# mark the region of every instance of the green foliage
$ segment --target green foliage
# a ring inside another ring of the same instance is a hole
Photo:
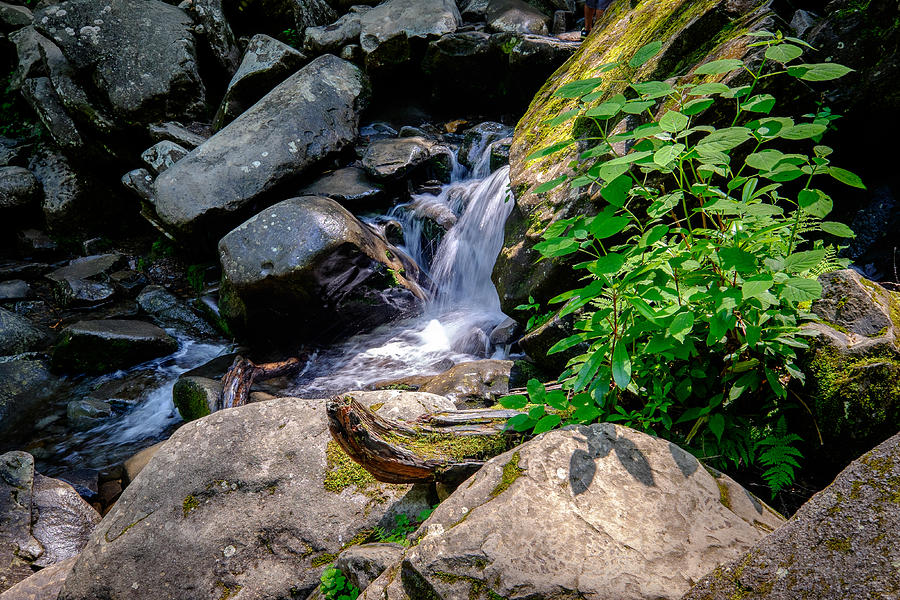
[[[526,330],[529,331],[541,326],[552,318],[554,311],[540,312],[540,304],[536,302],[532,296],[529,296],[527,304],[523,304],[516,306],[514,310],[518,311],[533,312],[535,314],[530,315],[526,325]]]
[[[320,577],[320,588],[324,597],[327,600],[356,600],[360,594],[360,590],[355,586],[347,581],[342,572],[338,569],[332,567],[325,569]]]
[[[804,378],[796,363],[798,349],[807,348],[800,325],[812,317],[806,310],[822,293],[817,274],[845,264],[826,239],[854,235],[846,225],[824,220],[832,210],[832,199],[814,185],[824,174],[850,186],[864,187],[858,176],[829,164],[830,147],[815,144],[811,154],[797,153],[803,144],[817,143],[835,117],[823,108],[808,122],[770,115],[778,103],[772,95],[757,92],[765,78],[786,75],[813,82],[840,77],[849,70],[837,64],[797,64],[806,42],[760,31],[752,45],[765,47],[765,59],[753,70],[737,59],[714,60],[695,69],[705,82],[683,84],[654,81],[631,83],[628,91],[596,104],[603,76],[570,83],[557,90],[557,96],[582,99],[574,130],[583,135],[534,152],[532,158],[549,155],[577,143],[581,153],[573,174],[543,184],[535,192],[545,192],[563,184],[589,193],[599,209],[597,216],[577,216],[552,223],[536,246],[544,258],[582,258],[574,265],[584,284],[550,299],[562,316],[582,310],[576,333],[556,344],[548,353],[560,352],[586,342],[590,349],[571,360],[560,378],[564,390],[548,391],[536,379],[528,383],[528,394],[501,399],[503,406],[530,409],[507,423],[514,430],[538,433],[567,423],[617,422],[677,441],[716,466],[760,464],[773,492],[792,483],[799,453],[793,445],[801,438],[787,431],[788,382]],[[716,127],[703,120],[704,112],[717,103],[733,106],[732,122]],[[628,64],[637,68],[659,51],[659,43],[640,48]],[[709,78],[744,80],[750,84],[731,86]]]
[[[373,536],[380,542],[401,544],[405,546],[409,546],[408,536],[415,532],[418,528],[433,512],[434,508],[421,510],[416,519],[410,520],[408,516],[404,514],[395,515],[395,526],[390,532],[380,527],[373,528]]]
[[[292,28],[282,30],[280,37],[279,35],[280,40],[296,49],[302,50],[303,44],[303,37],[302,33]]]
[[[205,269],[203,265],[193,264],[188,267],[185,275],[187,282],[195,297],[199,298],[203,293],[205,284],[204,277]]]
[[[0,79],[0,88],[2,92],[0,96],[0,136],[21,139],[28,139],[40,137],[44,131],[41,125],[17,91],[10,90],[10,81],[12,74]]]

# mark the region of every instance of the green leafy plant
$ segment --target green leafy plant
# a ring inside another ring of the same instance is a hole
[[[327,600],[356,600],[360,594],[360,590],[355,586],[347,581],[341,570],[333,567],[326,568],[320,577],[320,588],[324,597]]]
[[[515,307],[514,310],[519,311],[534,312],[530,315],[526,325],[526,330],[530,331],[542,325],[548,321],[553,317],[555,311],[540,312],[541,304],[536,302],[532,296],[529,296],[527,304],[522,304]]]
[[[404,545],[409,545],[408,536],[415,532],[422,523],[430,516],[434,508],[421,510],[415,520],[410,520],[408,516],[404,514],[395,515],[395,526],[390,532],[380,527],[373,528],[373,535],[378,542],[392,543],[396,543]]]
[[[186,277],[187,282],[195,297],[199,298],[203,293],[205,283],[204,279],[205,269],[203,265],[193,264],[187,268],[185,277]]]
[[[290,28],[282,30],[280,37],[285,43],[297,49],[302,49],[303,45],[303,35],[295,29]]]
[[[752,46],[764,48],[764,59],[753,69],[736,59],[715,60],[694,69],[698,82],[628,81],[626,92],[607,97],[603,74],[615,71],[628,77],[661,50],[659,41],[644,46],[627,62],[600,66],[601,76],[562,85],[554,95],[579,100],[579,108],[553,118],[554,126],[576,118],[575,136],[531,154],[535,160],[579,143],[575,172],[536,187],[538,194],[564,184],[589,195],[599,208],[596,216],[578,216],[551,223],[536,246],[544,258],[579,257],[573,268],[583,274],[583,285],[550,299],[562,316],[580,311],[575,334],[554,345],[551,354],[588,343],[590,349],[569,361],[560,390],[548,391],[536,380],[528,381],[528,394],[502,398],[504,407],[529,410],[509,421],[511,429],[539,433],[567,423],[617,422],[672,439],[719,467],[761,464],[773,494],[792,482],[800,453],[795,446],[800,437],[788,431],[787,412],[795,407],[788,394],[788,383],[805,378],[797,364],[797,350],[807,347],[801,325],[813,317],[806,309],[822,294],[817,274],[845,264],[825,239],[854,235],[845,224],[825,220],[832,208],[832,199],[814,184],[826,176],[855,187],[865,187],[855,174],[830,164],[831,148],[817,144],[808,155],[798,150],[822,136],[835,116],[821,109],[809,122],[771,115],[778,101],[760,89],[767,78],[786,75],[810,82],[833,80],[851,70],[833,63],[799,64],[805,41],[759,31]],[[724,111],[710,108],[733,110],[731,122],[716,128]]]

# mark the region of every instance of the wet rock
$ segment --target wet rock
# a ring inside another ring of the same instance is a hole
[[[4,210],[26,206],[38,200],[40,188],[39,183],[33,173],[26,168],[15,166],[0,167],[0,209]]]
[[[154,178],[147,169],[140,168],[130,171],[123,176],[121,180],[124,187],[128,188],[144,201],[151,202],[153,197],[152,183]]]
[[[39,557],[44,550],[40,543],[31,535],[32,488],[34,480],[34,464],[32,456],[24,452],[16,451],[0,455],[0,522],[4,523],[0,530],[0,592],[4,591],[32,574],[29,563]]]
[[[57,253],[58,247],[56,243],[46,232],[35,229],[26,229],[19,232],[17,236],[19,246],[27,256],[51,256]]]
[[[564,10],[557,10],[553,12],[553,18],[551,28],[551,35],[557,35],[562,34],[574,28],[575,22],[575,12]]]
[[[108,402],[89,397],[83,399],[70,401],[67,406],[67,417],[71,426],[76,429],[81,430],[86,430],[96,426],[102,421],[113,414],[112,407]]]
[[[477,166],[479,161],[484,157],[489,146],[494,142],[509,137],[513,131],[512,127],[496,122],[487,121],[479,124],[466,131],[459,152],[459,162],[471,170]]]
[[[88,203],[84,182],[66,158],[59,154],[48,151],[40,151],[30,162],[29,167],[43,187],[43,195],[42,210],[48,227],[51,233],[66,234],[81,228],[88,212]]]
[[[21,87],[22,95],[36,113],[55,143],[61,148],[72,150],[83,146],[83,140],[76,124],[66,111],[49,78],[45,77],[38,77],[24,80]]]
[[[397,420],[411,422],[423,415],[438,412],[455,411],[456,407],[450,399],[436,394],[417,391],[410,391],[387,389],[372,391],[351,391],[346,394],[368,407],[382,417],[392,420]]]
[[[43,569],[27,577],[5,592],[0,593],[0,600],[50,600],[56,598],[76,559],[71,558]]]
[[[116,294],[116,290],[112,284],[108,283],[108,274],[116,269],[124,263],[124,259],[122,255],[112,253],[91,256],[74,259],[67,265],[51,272],[46,277],[55,283],[57,295],[63,303],[73,306],[94,306],[112,300]]]
[[[523,34],[549,35],[549,28],[550,18],[522,0],[491,0],[486,11],[485,18],[491,30],[498,32],[503,32]]]
[[[419,392],[426,392],[446,397],[458,407],[489,406],[494,404],[497,398],[509,394],[509,376],[513,361],[487,359],[461,363],[454,366],[440,374],[433,377],[419,388]]]
[[[409,61],[415,50],[414,44],[424,45],[428,41],[455,31],[462,21],[456,3],[452,0],[388,0],[362,15],[360,19],[361,27],[360,44],[366,56],[366,68],[370,74],[374,71],[398,66]]]
[[[489,338],[491,343],[495,345],[505,345],[510,344],[515,341],[519,332],[519,324],[513,319],[508,317],[491,330]]]
[[[230,82],[213,121],[213,127],[218,130],[233,120],[267,93],[304,65],[308,60],[306,56],[293,48],[275,39],[263,34],[256,34],[250,41],[239,65]]]
[[[26,281],[15,279],[12,280],[0,282],[0,302],[9,302],[27,299],[33,297],[34,293],[30,285]]]
[[[19,90],[26,79],[36,78],[47,75],[42,55],[42,48],[45,52],[55,45],[52,42],[38,33],[33,27],[29,26],[9,35],[9,41],[15,45],[18,61],[9,81],[10,90]]]
[[[407,176],[415,169],[429,162],[440,153],[442,147],[424,138],[418,137],[376,140],[369,145],[362,159],[362,165],[368,175],[379,181],[396,180]]]
[[[900,436],[895,435],[851,464],[838,475],[834,482],[803,505],[789,521],[758,542],[744,554],[717,568],[703,578],[684,596],[684,600],[725,600],[739,595],[749,600],[797,599],[815,597],[823,600],[888,597],[900,593],[896,564],[900,564],[900,551],[893,535],[900,527],[900,512],[897,508],[897,499],[900,492]]]
[[[178,346],[177,342],[162,329],[149,323],[139,321],[110,319],[98,321],[82,321],[65,328],[61,334],[61,338],[54,348],[52,357],[54,368],[70,372],[104,373],[131,366],[174,352]]]
[[[123,490],[121,482],[117,480],[110,480],[100,484],[98,495],[98,500],[101,505],[105,507],[108,507],[114,504],[119,498]]]
[[[120,290],[129,297],[133,297],[137,296],[139,291],[147,285],[147,278],[142,272],[125,269],[113,272],[109,276],[109,282],[118,290]]]
[[[41,544],[44,551],[40,557],[31,564],[37,566],[46,567],[76,557],[88,541],[91,533],[100,520],[100,515],[67,483],[35,473],[32,491],[32,534]]]
[[[33,323],[28,319],[8,310],[0,308],[0,355],[12,355],[44,349],[52,343],[53,337],[51,331]]]
[[[29,280],[34,280],[41,277],[53,267],[45,263],[30,261],[11,261],[0,261],[0,281],[8,280],[18,278]]]
[[[370,543],[350,547],[341,553],[335,562],[335,567],[341,571],[350,583],[362,591],[389,567],[400,560],[404,551],[404,546],[392,543]]]
[[[797,10],[793,15],[790,22],[791,27],[794,31],[796,36],[802,37],[805,33],[819,21],[820,17],[806,10]]]
[[[358,68],[333,56],[324,56],[315,60],[282,83],[251,108],[185,158],[162,174],[154,183],[155,207],[160,219],[169,226],[184,233],[194,231],[217,237],[245,215],[251,204],[274,187],[302,174],[304,170],[353,142],[358,134],[358,116],[366,102],[366,79]]]
[[[721,562],[735,558],[784,520],[739,486],[730,492],[738,502],[723,501],[719,482],[690,454],[664,440],[608,423],[549,432],[487,462],[483,468],[437,507],[401,560],[369,586],[362,597],[397,599],[427,591],[430,598],[462,598],[478,596],[516,598],[565,598],[678,599],[693,582]]]
[[[147,123],[177,115],[194,114],[201,110],[205,101],[205,91],[197,70],[195,45],[190,31],[191,21],[183,11],[157,0],[113,0],[108,3],[98,3],[93,0],[69,0],[40,10],[35,15],[35,26],[42,34],[55,41],[75,68],[93,80],[117,117],[130,123]],[[142,85],[133,85],[138,79]]]
[[[341,49],[339,56],[340,58],[356,65],[361,66],[364,64],[364,54],[360,45],[356,44],[349,44]]]
[[[91,469],[76,469],[58,474],[56,478],[70,485],[84,499],[90,501],[96,497],[98,492],[98,471]]]
[[[183,420],[187,422],[201,418],[215,412],[223,391],[222,381],[203,377],[182,375],[177,380],[172,390],[173,402]]]
[[[115,253],[108,253],[72,259],[66,266],[57,269],[47,275],[48,279],[58,282],[64,280],[91,279],[106,275],[124,264],[125,260],[122,255]]]
[[[20,140],[0,136],[0,166],[18,165],[20,161],[24,160],[26,154],[30,149]]]
[[[241,53],[232,30],[225,15],[222,0],[191,0],[191,11],[199,25],[199,31],[207,46],[223,71],[230,76],[237,70],[241,60]]]
[[[125,491],[95,531],[63,588],[59,600],[84,600],[101,597],[127,597],[135,600],[158,599],[160,588],[183,600],[219,598],[225,590],[249,590],[256,597],[305,597],[317,587],[322,565],[331,562],[341,547],[363,530],[394,522],[394,514],[415,515],[429,504],[419,488],[375,483],[330,442],[322,401],[285,398],[250,404],[186,424],[167,441]],[[187,552],[173,552],[173,548],[191,549]]]
[[[346,167],[324,175],[300,190],[300,195],[313,195],[327,197],[352,210],[357,209],[368,210],[379,205],[387,197],[381,185],[370,180],[362,169],[355,167]]]
[[[314,333],[318,340],[339,337],[377,325],[410,312],[417,306],[417,297],[424,297],[416,284],[418,273],[416,265],[333,200],[313,195],[284,201],[260,213],[226,235],[218,244],[223,271],[223,283],[220,295],[220,310],[234,330],[252,335],[299,340]]]
[[[195,312],[187,305],[161,286],[152,285],[145,287],[137,297],[137,301],[143,311],[151,316],[159,326],[174,328],[196,337],[206,339],[218,337],[218,332],[204,319]]]
[[[123,466],[126,480],[129,483],[134,481],[137,476],[149,462],[152,457],[161,449],[165,441],[153,445],[140,451],[125,461]]]
[[[188,154],[188,150],[171,141],[161,141],[156,144],[142,153],[141,158],[155,174],[159,174],[167,169],[183,158]]]
[[[162,123],[156,123],[149,125],[148,131],[152,139],[157,142],[164,141],[171,141],[189,150],[191,150],[200,145],[209,138],[192,131],[177,122],[166,122]]]
[[[349,44],[358,44],[361,28],[360,15],[370,10],[369,6],[355,6],[350,11],[335,22],[326,26],[308,28],[305,32],[304,43],[304,50],[313,54],[337,53],[345,46]]]
[[[8,4],[4,2],[0,2],[0,32],[5,33],[17,30],[30,25],[33,20],[33,14],[27,7]]]
[[[492,172],[504,166],[509,164],[510,154],[510,148],[513,141],[513,137],[507,137],[492,143],[490,146],[490,170]]]

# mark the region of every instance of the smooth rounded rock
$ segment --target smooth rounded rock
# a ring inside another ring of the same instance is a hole
[[[141,321],[109,319],[108,320],[82,321],[65,328],[61,334],[61,338],[54,348],[52,358],[54,368],[70,372],[104,373],[131,366],[174,352],[178,346],[177,341],[157,326]]]
[[[22,167],[12,166],[0,167],[0,209],[6,209],[23,207],[37,201],[40,188],[39,182],[31,171]]]

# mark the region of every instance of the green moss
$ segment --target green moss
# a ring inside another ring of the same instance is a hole
[[[715,479],[719,490],[720,498],[720,502],[722,505],[730,510],[731,508],[730,492],[728,487],[725,483],[718,479]]]
[[[519,452],[515,452],[507,463],[503,466],[501,480],[490,494],[491,498],[497,497],[509,488],[525,471],[518,466],[520,458]]]
[[[491,458],[502,453],[510,448],[515,443],[512,437],[504,433],[500,433],[492,435],[466,436],[459,436],[447,434],[429,433],[419,435],[413,438],[397,435],[388,436],[387,441],[403,447],[425,459],[451,460],[457,462],[469,459],[480,460]]]
[[[374,403],[369,406],[369,410],[373,411],[377,411],[384,406],[384,403]]]
[[[316,568],[332,563],[336,559],[338,555],[329,553],[324,553],[311,558],[311,566]]]
[[[183,516],[187,517],[189,513],[198,508],[200,503],[198,499],[193,495],[189,495],[185,497],[182,505],[183,511]]]
[[[852,553],[852,546],[849,538],[831,538],[824,541],[825,545],[829,550],[847,553]]]
[[[218,599],[219,600],[228,600],[236,596],[241,591],[242,587],[241,585],[236,585],[233,587],[228,586],[222,582],[217,582],[217,587],[222,587],[222,592]]]
[[[378,390],[389,390],[412,391],[417,391],[418,387],[406,384],[399,383],[395,383],[377,387]],[[377,410],[376,408],[372,410]]]
[[[187,422],[201,418],[210,414],[209,401],[206,390],[202,385],[190,378],[180,378],[176,382],[173,388],[173,401],[183,420]]]
[[[376,483],[374,477],[345,453],[337,443],[332,440],[326,445],[326,472],[323,482],[325,489],[334,493],[339,493],[351,485],[356,486],[357,490],[362,491]]]

